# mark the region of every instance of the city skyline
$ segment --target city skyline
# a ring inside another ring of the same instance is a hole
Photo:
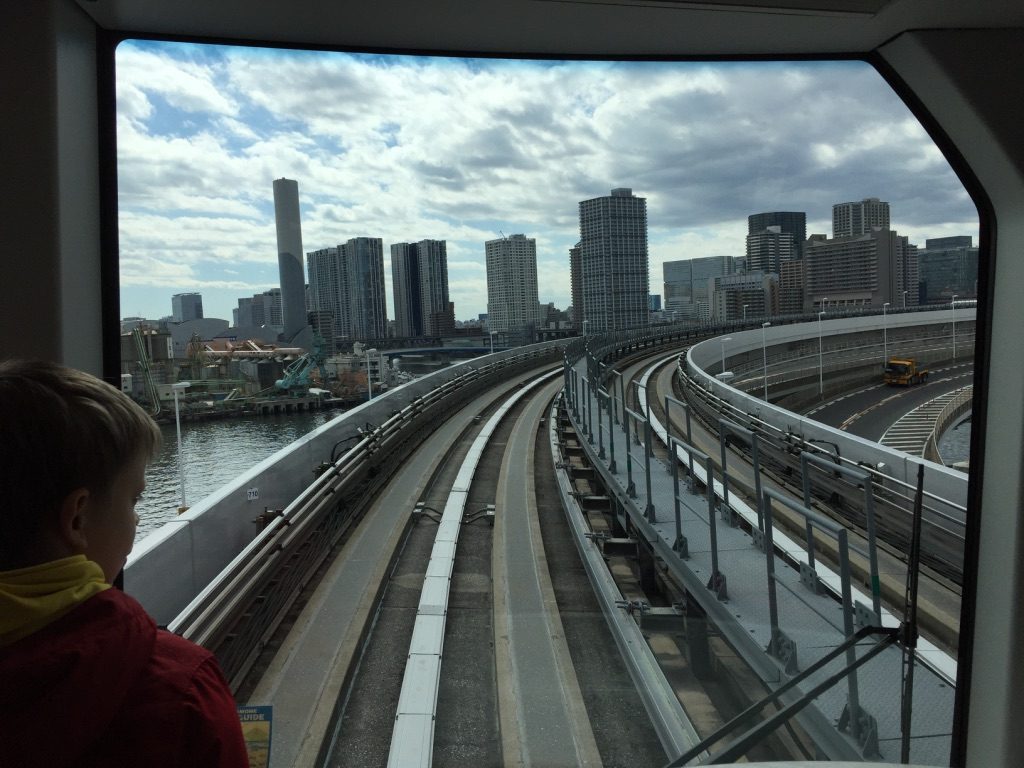
[[[873,69],[860,62],[751,63],[543,62],[354,55],[128,41],[118,48],[118,126],[122,316],[165,317],[174,293],[201,292],[206,316],[228,318],[238,299],[278,285],[271,180],[282,177],[298,180],[304,251],[314,251],[359,237],[383,238],[388,310],[393,303],[389,244],[421,239],[447,240],[451,299],[461,320],[486,311],[485,243],[505,233],[528,232],[537,242],[539,300],[569,305],[569,250],[578,240],[577,203],[622,185],[648,200],[651,289],[656,293],[662,262],[714,255],[743,255],[749,214],[774,210],[806,210],[808,233],[830,233],[833,204],[876,196],[891,203],[894,228],[920,246],[926,238],[977,234],[977,214],[952,171],[917,122]],[[782,95],[795,108],[766,122],[764,110]]]

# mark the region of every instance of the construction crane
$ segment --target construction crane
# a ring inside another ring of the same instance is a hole
[[[276,389],[287,391],[295,389],[308,389],[311,375],[315,369],[319,372],[321,379],[326,379],[324,364],[325,360],[324,351],[324,339],[318,334],[314,332],[313,341],[313,349],[297,358],[284,369],[284,377],[275,382]]]

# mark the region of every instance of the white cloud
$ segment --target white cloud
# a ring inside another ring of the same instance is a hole
[[[660,293],[661,263],[671,259],[744,251],[747,214],[767,210],[806,210],[810,221],[829,222],[832,203],[875,196],[891,201],[894,227],[916,238],[976,232],[973,209],[946,163],[906,108],[867,64],[792,64],[549,63],[443,60],[142,44],[118,49],[119,163],[122,256],[132,267],[126,287],[147,280],[223,280],[225,264],[239,271],[239,285],[260,284],[276,262],[271,181],[282,176],[299,180],[304,248],[308,251],[359,236],[382,237],[386,256],[390,243],[431,238],[448,240],[450,290],[460,318],[487,311],[482,244],[502,231],[537,238],[542,300],[568,304],[568,250],[578,239],[577,202],[625,185],[648,200],[651,290]],[[148,272],[140,267],[144,258],[185,265]],[[157,105],[160,99],[185,114],[177,122]],[[246,269],[264,270],[247,283]],[[227,306],[209,313],[229,317]]]

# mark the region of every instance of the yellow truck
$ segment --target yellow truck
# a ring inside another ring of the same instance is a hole
[[[928,370],[919,366],[915,358],[904,358],[890,357],[885,366],[883,374],[884,384],[908,386],[926,382],[928,377]]]

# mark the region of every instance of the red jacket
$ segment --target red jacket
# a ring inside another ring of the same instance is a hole
[[[247,768],[248,762],[235,703],[214,656],[204,649],[157,627],[138,602],[113,587],[91,597],[64,616],[39,631],[0,650],[0,768],[120,767],[173,768],[188,766]]]

